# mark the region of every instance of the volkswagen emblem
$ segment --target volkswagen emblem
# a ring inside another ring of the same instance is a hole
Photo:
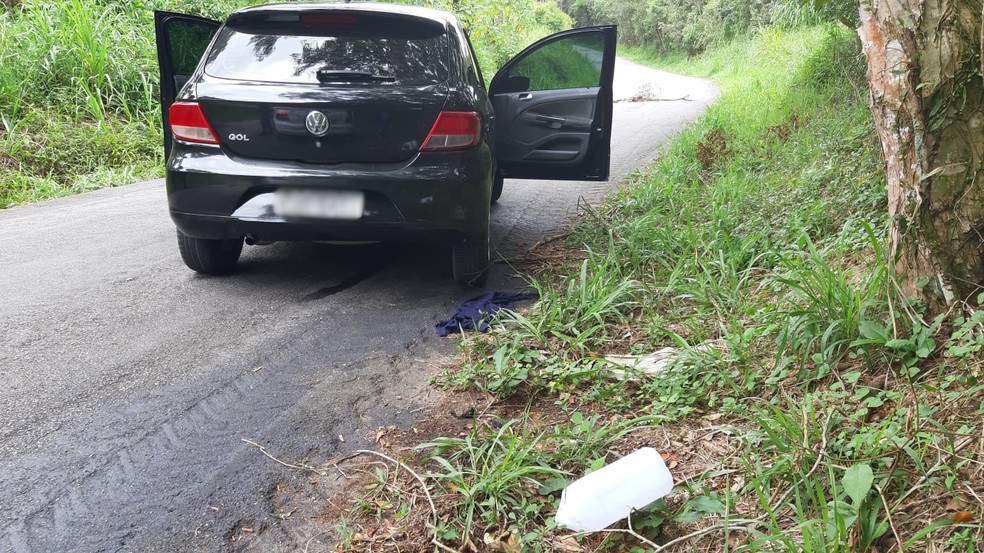
[[[312,111],[306,116],[305,125],[310,133],[318,137],[323,136],[328,132],[330,125],[327,115],[320,111]]]

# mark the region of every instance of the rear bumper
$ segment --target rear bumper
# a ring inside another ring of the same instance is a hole
[[[177,228],[184,234],[197,238],[217,239],[240,238],[248,235],[259,241],[410,241],[419,242],[428,241],[452,243],[481,232],[485,229],[449,224],[378,223],[336,222],[301,220],[288,221],[272,219],[268,220],[186,213],[171,210],[170,215]]]
[[[486,144],[462,152],[420,153],[407,162],[395,164],[317,166],[297,163],[247,160],[230,156],[221,149],[175,143],[166,171],[166,187],[171,216],[181,233],[198,238],[233,238],[250,235],[259,240],[456,240],[484,232],[488,227],[492,166],[490,150]],[[275,190],[285,188],[356,190],[365,194],[366,202],[363,218],[355,221],[312,220],[289,220],[275,215],[272,208]]]

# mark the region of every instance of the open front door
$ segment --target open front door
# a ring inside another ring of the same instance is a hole
[[[613,104],[612,86],[615,60],[616,26],[598,26],[565,31],[538,41],[511,60],[493,78],[489,90],[496,116],[495,152],[498,170],[503,176],[513,178],[563,180],[606,180],[609,175],[611,130]]]
[[[172,138],[168,117],[168,112],[178,93],[193,73],[221,23],[203,18],[155,10],[155,32],[160,72],[160,84],[164,139],[165,159],[169,154]]]

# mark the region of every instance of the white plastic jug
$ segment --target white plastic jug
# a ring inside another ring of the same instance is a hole
[[[673,479],[661,456],[655,449],[646,447],[638,450],[572,483],[564,489],[555,519],[558,524],[579,532],[594,532],[599,531],[628,516],[633,509],[640,509],[668,494],[673,488]]]

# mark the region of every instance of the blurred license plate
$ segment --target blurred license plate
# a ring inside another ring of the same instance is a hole
[[[304,190],[283,189],[276,191],[274,208],[276,215],[290,217],[354,220],[361,218],[364,210],[365,200],[362,192],[354,191],[325,190]]]

